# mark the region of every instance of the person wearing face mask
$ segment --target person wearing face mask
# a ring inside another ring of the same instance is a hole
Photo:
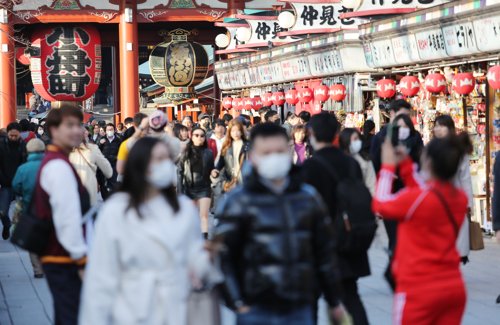
[[[0,217],[3,227],[2,236],[6,241],[10,236],[11,221],[8,214],[10,205],[15,198],[12,186],[12,182],[17,170],[26,160],[27,156],[26,149],[26,145],[21,138],[21,128],[20,124],[16,122],[12,122],[7,127],[7,137],[2,139],[0,142]]]
[[[113,173],[111,178],[106,178],[102,176],[104,175],[99,175],[99,183],[102,190],[102,195],[105,200],[111,193],[114,190],[117,179],[117,173],[116,166],[118,153],[120,146],[122,142],[121,138],[117,135],[116,130],[114,124],[110,123],[106,125],[106,137],[102,138],[99,142],[99,148],[105,157],[109,162],[113,168]]]
[[[207,135],[208,138],[206,139],[209,139],[213,133],[213,132],[210,127],[210,115],[206,113],[201,113],[198,119],[199,121],[199,127],[200,127],[204,130]]]
[[[37,128],[37,133],[36,137],[44,142],[45,145],[49,144],[50,140],[49,136],[48,135],[45,131],[45,130],[44,126],[40,124]]]
[[[187,324],[188,314],[188,296],[192,287],[205,278],[210,269],[209,257],[203,246],[197,209],[189,198],[182,196],[177,197],[175,186],[176,175],[175,156],[168,143],[157,138],[147,137],[141,139],[131,148],[125,168],[122,187],[103,206],[97,218],[93,248],[90,254],[83,287],[81,310],[78,324],[83,325],[106,324],[157,324],[174,325]]]
[[[292,156],[289,149],[289,139],[285,129],[272,123],[264,123],[256,126],[252,129],[250,138],[251,150],[249,154],[252,170],[242,185],[230,192],[216,213],[217,224],[214,241],[223,245],[224,249],[221,253],[221,266],[225,276],[224,288],[228,305],[237,312],[237,325],[256,324],[268,324],[270,320],[277,325],[313,325],[314,319],[313,312],[318,288],[323,293],[328,304],[331,317],[339,322],[347,317],[339,298],[333,236],[333,228],[324,205],[313,188],[302,183],[299,172],[292,165]]]
[[[363,144],[360,133],[357,129],[351,128],[346,128],[341,131],[339,138],[339,146],[346,154],[350,155],[355,158],[359,165],[360,165],[363,176],[364,183],[369,190],[371,195],[373,196],[375,189],[376,180],[376,176],[372,161],[366,156],[362,156],[361,151]]]
[[[211,201],[211,187],[210,174],[214,167],[214,160],[212,152],[209,148],[208,150],[206,135],[205,131],[199,127],[195,127],[192,131],[192,136],[179,162],[179,174],[180,178],[179,185],[183,193],[193,200],[199,209],[200,213],[201,225],[202,231],[205,237],[208,238],[208,218]]]
[[[331,222],[336,226],[335,233],[339,233],[343,230],[337,228],[344,224],[338,222],[338,218],[342,218],[339,213],[341,203],[338,198],[337,189],[340,181],[350,180],[362,180],[362,174],[358,163],[354,159],[332,144],[338,133],[340,126],[335,116],[326,112],[312,116],[308,123],[309,138],[314,151],[313,157],[305,161],[302,167],[302,177],[305,182],[311,185],[316,189],[327,206]],[[369,323],[364,306],[358,292],[358,279],[371,274],[367,251],[352,253],[339,250],[337,252],[342,288],[341,300],[352,317],[355,325],[364,325]],[[328,168],[332,169],[336,173],[336,178]]]

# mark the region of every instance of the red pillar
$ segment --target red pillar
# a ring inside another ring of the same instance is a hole
[[[128,117],[133,117],[139,110],[139,88],[138,45],[137,6],[135,0],[130,1],[124,0],[120,0],[119,44],[120,68],[119,67],[120,77],[120,117],[121,121]]]
[[[16,95],[15,72],[15,61],[13,35],[13,28],[8,22],[6,9],[0,9],[0,127],[6,127],[11,122],[16,121]]]

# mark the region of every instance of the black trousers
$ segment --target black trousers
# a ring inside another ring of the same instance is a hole
[[[53,298],[55,325],[74,325],[78,324],[78,313],[80,301],[80,295],[82,284],[82,282],[78,273],[78,266],[69,264],[43,264],[43,269]]]
[[[342,294],[342,301],[345,307],[353,319],[353,325],[367,325],[369,324],[366,312],[363,304],[359,295],[358,291],[357,278],[351,279],[342,279],[342,286],[343,287]]]
[[[395,286],[396,286],[393,273],[392,272],[392,262],[395,249],[397,240],[397,230],[398,222],[391,220],[384,220],[384,224],[387,234],[388,238],[389,260],[384,276],[386,280],[393,292],[395,291]]]

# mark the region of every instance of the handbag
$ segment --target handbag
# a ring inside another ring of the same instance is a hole
[[[235,176],[232,177],[230,181],[224,181],[223,184],[223,191],[226,193],[230,191],[237,186],[239,178],[241,174],[241,171],[243,163],[243,154],[240,158],[239,167],[237,172]]]
[[[204,290],[194,290],[189,293],[187,304],[187,325],[217,325],[221,324],[221,320],[219,300],[219,295],[216,287]]]
[[[475,251],[479,250],[483,250],[485,248],[484,243],[482,231],[481,227],[479,223],[475,221],[470,221],[469,233],[470,243],[470,250]]]

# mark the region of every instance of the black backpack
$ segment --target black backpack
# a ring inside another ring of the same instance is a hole
[[[353,164],[351,164],[347,173],[347,177],[340,178],[330,163],[323,158],[318,156],[312,157],[321,164],[332,178],[337,182],[336,192],[337,198],[337,210],[335,220],[335,224],[337,240],[337,250],[341,253],[358,253],[365,252],[369,249],[374,238],[377,227],[376,217],[372,211],[371,205],[372,199],[371,195],[363,180],[356,178]]]

